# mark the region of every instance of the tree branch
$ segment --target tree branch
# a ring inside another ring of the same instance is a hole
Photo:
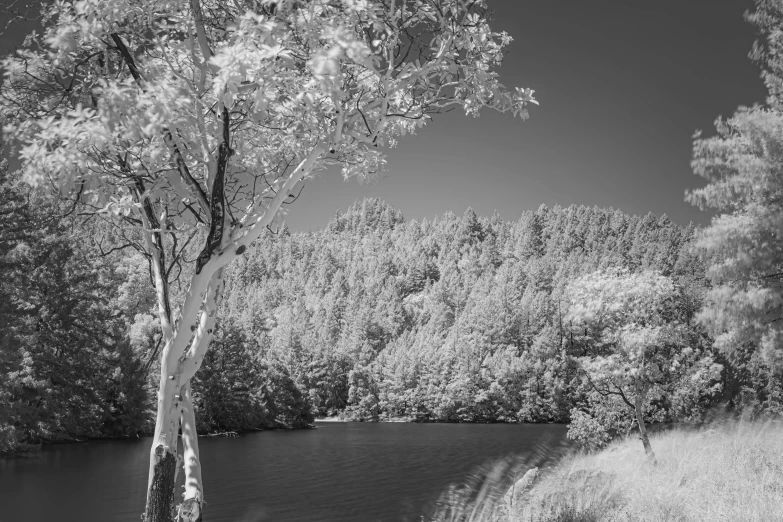
[[[150,254],[154,277],[154,283],[158,300],[159,316],[164,336],[168,340],[173,334],[171,320],[171,310],[168,283],[165,273],[166,264],[164,247],[161,233],[159,231],[159,224],[145,190],[144,182],[137,176],[134,183],[134,194],[142,209],[142,222],[145,229],[144,234]],[[122,158],[118,157],[121,167],[130,174],[129,168]]]
[[[218,152],[217,168],[212,186],[210,211],[211,223],[209,234],[205,245],[196,262],[196,274],[199,274],[214,252],[221,247],[225,224],[225,200],[224,195],[225,175],[231,153],[230,144],[230,118],[228,110],[224,105],[222,113],[222,140]]]
[[[164,142],[170,150],[178,171],[181,177],[199,203],[205,213],[209,216],[210,208],[207,202],[206,195],[200,185],[192,176],[181,152],[175,141],[171,131],[167,128],[163,128],[163,135]],[[134,79],[144,93],[146,91],[146,81],[136,65],[134,60],[121,38],[117,33],[112,33],[111,37],[115,43],[117,50],[120,52]]]

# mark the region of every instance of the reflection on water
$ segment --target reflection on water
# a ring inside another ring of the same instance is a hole
[[[205,483],[205,522],[282,522],[305,521],[332,522],[418,521],[450,483],[461,481],[472,469],[491,459],[512,455],[526,455],[542,444],[557,446],[564,440],[566,427],[557,425],[523,425],[318,423],[318,430],[258,432],[235,438],[202,438],[200,442]],[[31,456],[0,459],[0,522],[47,522],[51,520],[82,522],[138,521],[144,506],[150,438],[135,441],[99,441],[81,444],[50,446]]]

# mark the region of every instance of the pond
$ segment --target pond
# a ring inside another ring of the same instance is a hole
[[[553,425],[360,423],[318,423],[315,430],[257,432],[233,438],[205,437],[200,440],[206,500],[205,522],[257,522],[270,521],[367,522],[418,521],[433,508],[436,500],[448,485],[464,480],[478,466],[506,456],[529,457],[542,453],[542,447],[563,448],[566,426]],[[147,478],[147,465],[151,438],[129,441],[94,441],[86,443],[48,446],[28,456],[0,458],[0,522],[48,522],[52,520],[81,522],[138,521],[143,510]]]

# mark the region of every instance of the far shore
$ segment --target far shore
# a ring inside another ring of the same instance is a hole
[[[375,422],[377,421],[364,421],[351,419],[347,418],[333,417],[316,418],[314,422],[333,423],[341,423],[364,422]],[[388,419],[379,419],[377,422],[383,422],[381,423],[392,422],[396,422],[411,423],[420,422],[422,421],[417,421],[411,418],[392,418]]]

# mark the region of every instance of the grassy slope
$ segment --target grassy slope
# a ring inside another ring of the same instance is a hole
[[[441,511],[434,519],[440,522],[518,522],[571,522],[626,521],[633,522],[726,521],[730,522],[783,521],[783,424],[730,423],[697,430],[676,430],[652,435],[651,442],[658,461],[656,466],[646,461],[641,442],[634,438],[616,443],[601,452],[567,457],[551,468],[545,468],[531,490],[511,507],[497,495],[479,495],[455,509],[452,497],[451,509]]]

